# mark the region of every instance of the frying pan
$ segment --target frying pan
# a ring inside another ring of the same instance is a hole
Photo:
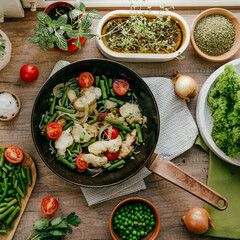
[[[100,59],[87,59],[72,63],[58,71],[47,80],[40,90],[33,105],[31,120],[31,128],[33,140],[36,148],[42,160],[52,172],[62,179],[72,184],[84,187],[99,188],[113,186],[129,179],[141,170],[145,165],[153,172],[189,192],[220,210],[224,210],[228,204],[226,199],[197,180],[179,168],[171,162],[161,156],[154,153],[155,148],[158,140],[160,129],[160,118],[157,105],[152,92],[140,76],[130,69],[119,63],[110,60]],[[65,82],[85,71],[91,72],[94,75],[106,75],[115,78],[122,78],[128,80],[131,88],[136,95],[144,115],[148,117],[148,127],[143,129],[143,133],[145,144],[140,146],[136,151],[140,150],[140,153],[136,155],[134,160],[129,160],[125,166],[117,171],[109,172],[106,171],[96,177],[92,178],[90,174],[85,173],[81,174],[75,171],[69,169],[57,161],[54,156],[50,154],[48,142],[39,129],[39,124],[42,114],[49,108],[47,100],[50,96],[54,86],[60,83]],[[220,206],[218,204],[221,199],[225,203]]]

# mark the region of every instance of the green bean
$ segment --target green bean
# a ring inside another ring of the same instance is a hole
[[[71,153],[75,154],[79,154],[79,150],[72,150]]]
[[[30,167],[26,167],[27,183],[29,185],[33,184],[32,183],[31,175],[31,171]]]
[[[21,170],[22,178],[25,179],[26,177],[26,176],[25,172],[23,168],[21,168]]]
[[[73,114],[75,113],[75,110],[74,109],[70,109],[57,105],[55,107],[56,111],[57,110],[68,113]]]
[[[8,169],[8,171],[11,171],[12,169],[12,167],[11,167],[7,164],[5,162],[4,167]]]
[[[3,193],[0,199],[0,203],[1,203],[7,194],[8,190],[8,179],[6,178],[4,178],[3,182],[4,180],[4,188]]]
[[[138,140],[141,144],[143,142],[143,138],[141,128],[139,124],[136,124],[137,133],[138,139]]]
[[[56,103],[56,98],[54,95],[53,101],[51,103],[49,112],[52,116],[54,113],[54,111]]]
[[[124,124],[124,120],[120,119],[113,119],[110,117],[106,116],[105,119],[105,121],[111,124],[117,125],[121,125]]]
[[[64,92],[61,99],[61,104],[64,105],[65,104],[65,100],[66,100],[69,89],[69,87],[67,87]]]
[[[18,185],[16,189],[16,190],[21,197],[22,197],[23,199],[24,195],[22,191]]]
[[[92,144],[96,141],[96,138],[95,137],[93,138],[88,142],[82,145],[82,147],[87,147]]]
[[[106,91],[107,94],[110,94],[110,91],[107,78],[105,75],[102,75],[102,77],[104,80]]]
[[[95,77],[95,82],[96,86],[98,86],[100,81],[100,77],[98,76]]]
[[[6,206],[0,209],[0,213],[4,212],[5,211],[9,208],[17,203],[17,199],[14,198],[12,201],[8,202]]]
[[[19,193],[16,193],[15,195],[17,199],[18,204],[21,208],[21,201],[19,195]]]
[[[17,191],[14,189],[12,189],[8,191],[8,195],[11,195],[15,193]]]
[[[125,164],[125,162],[123,159],[113,164],[106,169],[109,171],[111,171],[115,169],[120,166]]]
[[[67,97],[65,101],[64,107],[65,106],[66,108],[69,104],[69,98]]]
[[[7,231],[3,229],[1,229],[0,232],[0,234],[7,234]]]
[[[102,93],[102,98],[105,99],[107,98],[107,94],[105,86],[105,84],[104,80],[100,80],[100,86]]]
[[[76,149],[79,153],[80,149],[80,144],[77,144],[76,147]]]
[[[71,163],[67,160],[61,157],[59,157],[58,160],[59,161],[71,169],[75,170],[74,169],[77,167]]]
[[[74,148],[76,143],[75,142],[74,140],[73,143],[69,148],[70,153]]]
[[[20,210],[20,208],[18,205],[13,212],[11,214],[6,221],[7,224],[11,224],[10,223],[16,215]]]
[[[72,121],[73,120],[70,116],[66,115],[62,115],[61,118],[62,116],[65,120],[69,121]]]
[[[7,206],[7,202],[2,202],[4,203],[0,203],[0,208]]]
[[[124,131],[129,131],[130,132],[131,131],[130,127],[122,125],[118,125],[112,124],[112,126],[119,129],[123,131],[126,130]]]
[[[7,202],[11,202],[9,201],[13,200],[13,197],[10,197],[3,199]]]
[[[70,127],[74,125],[74,123],[75,122],[71,121],[69,123],[65,125],[62,129],[64,131],[68,129]]]
[[[120,137],[121,136],[123,142],[125,139],[125,137],[123,133],[121,132],[119,132]]]
[[[71,88],[74,88],[78,86],[78,83],[71,83],[73,84],[69,84],[70,89]]]
[[[15,210],[15,207],[13,206],[11,207],[1,214],[0,215],[0,220],[4,219],[7,215]]]
[[[3,171],[2,176],[3,179],[6,178],[6,173],[4,172]]]
[[[18,185],[18,180],[15,180],[14,185],[15,190],[16,189]]]
[[[98,121],[96,120],[98,119],[91,119],[93,120],[89,120],[87,123],[90,125]]]
[[[109,99],[110,101],[115,102],[119,105],[121,106],[124,105],[124,102],[118,99],[111,97]]]
[[[0,162],[0,167],[3,167],[4,161],[4,157],[5,149],[3,146],[1,149]]]
[[[113,86],[113,79],[111,78],[108,79],[108,84],[111,89]]]
[[[0,177],[2,177],[2,169],[0,169]]]
[[[8,173],[8,169],[3,166],[2,169],[5,173]]]
[[[80,98],[80,90],[78,89],[76,89],[75,92],[78,98],[79,96]]]
[[[26,187],[21,174],[20,172],[18,175],[21,187],[22,191],[23,191],[24,195],[26,195],[26,191],[27,193],[26,188]]]
[[[115,92],[111,87],[110,92],[113,97],[116,97],[116,93]]]

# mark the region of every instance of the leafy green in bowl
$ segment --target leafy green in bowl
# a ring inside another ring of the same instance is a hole
[[[4,55],[6,54],[5,48],[6,50],[6,41],[0,33],[0,60],[3,60],[4,59]]]
[[[211,109],[213,118],[214,120],[211,135],[216,145],[227,155],[232,157],[236,155],[240,155],[240,76],[232,65],[227,65],[225,68],[223,73],[219,75],[216,81],[213,89],[210,93],[208,97],[208,101]]]

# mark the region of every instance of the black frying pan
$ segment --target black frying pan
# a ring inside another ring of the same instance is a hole
[[[159,155],[153,154],[158,140],[160,128],[160,119],[157,105],[153,95],[149,88],[139,75],[127,67],[123,65],[113,61],[102,59],[88,59],[75,62],[63,68],[57,72],[47,80],[40,90],[37,96],[32,110],[31,127],[32,135],[35,146],[41,158],[50,170],[62,179],[72,184],[84,187],[96,188],[113,186],[129,179],[146,166],[152,171],[163,177],[207,202],[220,210],[226,209],[227,205],[226,199],[199,182],[170,162]],[[91,72],[94,75],[106,75],[115,78],[122,78],[128,80],[131,88],[137,97],[144,115],[148,117],[148,128],[143,128],[143,133],[145,144],[140,146],[136,151],[140,150],[140,153],[136,155],[134,160],[129,159],[123,168],[112,172],[105,172],[93,178],[87,173],[81,174],[75,171],[69,169],[56,160],[54,156],[50,154],[49,149],[48,142],[39,129],[39,123],[42,115],[48,107],[47,99],[50,97],[53,87],[60,83],[65,82],[85,71]],[[224,201],[224,206],[219,208],[218,204],[219,199]]]

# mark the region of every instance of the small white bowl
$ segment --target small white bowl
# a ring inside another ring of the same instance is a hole
[[[104,56],[113,60],[129,62],[164,62],[169,61],[175,58],[180,54],[184,52],[188,45],[190,40],[190,31],[187,22],[180,15],[170,11],[151,11],[149,14],[148,11],[138,10],[140,11],[136,11],[138,15],[141,14],[147,17],[151,17],[156,16],[156,17],[160,14],[166,16],[170,16],[174,21],[178,21],[178,23],[183,32],[183,41],[180,47],[177,52],[172,53],[168,54],[164,54],[152,53],[153,54],[145,53],[121,53],[110,50],[104,43],[102,39],[96,38],[98,48]],[[108,13],[101,19],[98,25],[97,30],[97,35],[101,37],[102,28],[106,22],[113,18],[120,17],[129,17],[133,12],[129,10],[117,10]]]

